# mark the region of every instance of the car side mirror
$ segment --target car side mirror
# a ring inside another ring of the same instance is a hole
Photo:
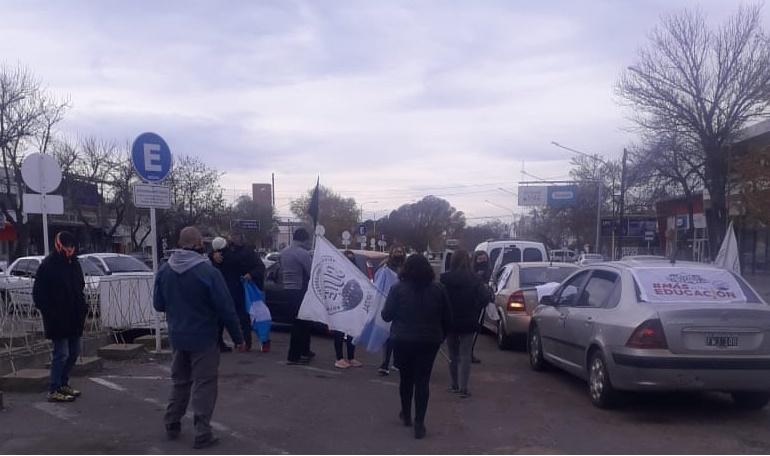
[[[540,300],[540,304],[550,306],[555,306],[555,302],[552,295],[544,295],[546,296],[542,296]]]

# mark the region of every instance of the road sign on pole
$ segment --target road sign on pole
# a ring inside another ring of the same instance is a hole
[[[367,229],[365,224],[361,223],[362,224],[359,224],[357,228],[357,232],[359,236],[365,236],[367,233]]]
[[[142,208],[157,208],[166,209],[171,207],[170,188],[167,186],[156,185],[144,183],[136,183],[134,186],[134,206]]]
[[[133,166],[138,175],[147,183],[161,183],[170,172],[173,166],[173,158],[168,144],[158,134],[147,132],[139,135],[132,144],[131,157]],[[146,187],[147,184],[136,184],[134,194],[135,202],[137,197],[137,185],[141,190],[145,190],[145,203],[149,203],[151,232],[150,232],[153,272],[157,274],[158,266],[156,215],[155,211],[156,207],[162,207],[155,204],[167,202],[162,196],[163,191],[161,186]],[[155,321],[156,351],[161,351],[160,318],[156,311]],[[160,194],[157,200],[154,198]]]
[[[42,217],[44,250],[45,256],[49,254],[49,240],[47,213],[63,214],[63,200],[61,196],[55,195],[45,195],[56,190],[60,185],[62,178],[61,169],[56,159],[48,154],[33,153],[25,158],[22,164],[21,171],[22,177],[25,183],[30,189],[39,192],[39,195],[31,194],[25,194],[22,199],[25,204],[25,213],[41,213]]]

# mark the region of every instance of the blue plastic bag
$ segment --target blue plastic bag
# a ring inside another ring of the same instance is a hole
[[[269,310],[264,301],[264,294],[252,281],[243,279],[243,283],[245,296],[245,304],[246,310],[250,316],[252,327],[259,337],[261,343],[271,340],[269,336],[272,323],[272,318]]]

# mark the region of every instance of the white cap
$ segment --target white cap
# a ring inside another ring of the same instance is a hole
[[[215,250],[220,250],[224,249],[227,245],[227,241],[222,237],[217,237],[212,240],[212,248]]]

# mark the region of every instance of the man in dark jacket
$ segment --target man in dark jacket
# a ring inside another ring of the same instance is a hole
[[[234,342],[241,351],[245,350],[241,330],[227,286],[222,276],[203,255],[204,251],[201,234],[196,227],[186,227],[180,232],[179,243],[181,249],[173,252],[168,262],[161,267],[156,276],[154,288],[154,309],[167,314],[170,343],[173,348],[171,372],[173,387],[165,417],[166,432],[170,439],[177,439],[181,431],[181,419],[186,413],[188,402],[192,403],[195,436],[194,449],[208,448],[219,440],[212,435],[210,422],[216,402],[219,360],[218,335],[218,321],[223,321]]]
[[[35,305],[42,315],[46,339],[52,340],[53,348],[51,367],[51,377],[48,398],[50,402],[71,402],[82,393],[69,386],[69,375],[77,360],[80,350],[80,342],[88,309],[84,294],[85,283],[82,271],[75,253],[75,238],[71,233],[64,231],[56,234],[54,251],[43,260],[37,271],[33,289],[33,297]]]
[[[234,233],[224,249],[214,252],[211,257],[213,265],[222,273],[235,306],[235,311],[238,316],[245,341],[247,352],[252,349],[252,335],[251,320],[245,305],[245,294],[242,279],[251,280],[263,291],[265,270],[264,264],[253,249],[244,245],[243,236],[239,233]],[[221,326],[219,346],[222,351],[228,351],[221,337]]]

